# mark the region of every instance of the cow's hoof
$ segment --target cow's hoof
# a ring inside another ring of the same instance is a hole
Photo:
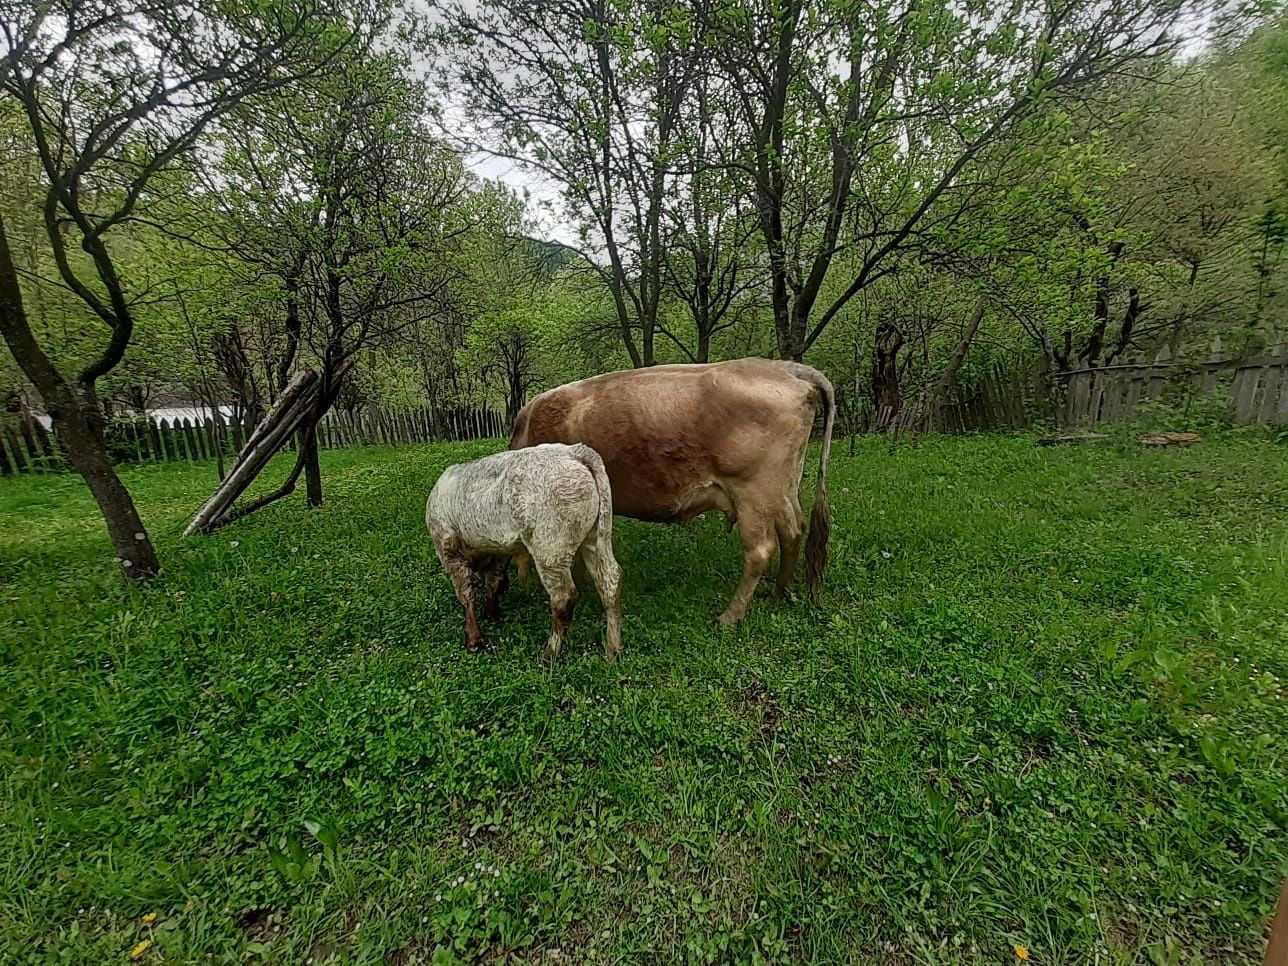
[[[606,650],[605,655],[605,661],[608,663],[615,663],[622,650],[618,649],[616,650]]]
[[[493,601],[489,601],[484,605],[483,615],[485,619],[498,619],[501,613],[499,603]]]
[[[715,623],[720,627],[724,629],[731,629],[737,626],[742,620],[742,616],[735,616],[726,611],[715,618]]]
[[[468,650],[473,651],[481,652],[489,650],[491,646],[488,640],[481,636],[473,641],[467,640],[466,646]]]
[[[773,593],[773,598],[793,605],[799,603],[799,597],[795,591],[789,587],[785,588],[776,588]]]

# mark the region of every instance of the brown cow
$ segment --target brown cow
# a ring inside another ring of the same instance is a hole
[[[826,476],[835,412],[834,388],[822,372],[798,363],[749,358],[713,364],[671,365],[609,373],[559,387],[537,396],[518,414],[510,444],[511,450],[548,442],[585,443],[602,455],[611,483],[614,513],[647,521],[685,522],[707,511],[720,511],[739,526],[744,552],[743,577],[719,622],[729,627],[741,620],[776,547],[781,555],[775,593],[780,594],[792,581],[806,525],[797,496],[817,402],[822,399],[826,413],[819,474],[805,552],[807,581],[816,599],[826,563],[831,518],[826,496]]]

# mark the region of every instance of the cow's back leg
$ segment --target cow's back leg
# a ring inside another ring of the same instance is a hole
[[[577,560],[593,581],[604,607],[607,627],[605,658],[612,662],[622,650],[621,630],[622,626],[622,572],[610,549],[600,550],[597,541],[597,532],[593,531],[579,552]]]
[[[744,568],[742,577],[727,608],[717,619],[720,624],[727,627],[734,626],[742,620],[758,584],[767,568],[776,548],[774,514],[759,505],[744,505],[736,503],[738,523],[744,554]]]
[[[448,552],[440,553],[441,561],[452,580],[457,598],[465,612],[467,647],[474,649],[486,648],[487,644],[476,619],[473,603],[472,569],[467,558],[459,554]]]
[[[775,596],[781,597],[793,581],[805,533],[805,519],[796,494],[793,492],[786,495],[775,520],[779,551],[779,569],[775,586]]]
[[[572,556],[563,554],[541,554],[532,551],[532,559],[539,578],[549,597],[552,615],[552,630],[542,657],[547,659],[558,657],[568,628],[572,620],[577,591],[572,572]]]

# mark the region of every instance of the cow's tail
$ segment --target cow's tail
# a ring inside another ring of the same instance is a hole
[[[831,513],[827,498],[826,480],[836,409],[834,389],[830,381],[822,373],[810,368],[806,377],[820,393],[824,403],[824,434],[822,443],[820,464],[805,549],[806,579],[811,598],[817,602],[820,594],[822,582],[828,559],[828,544],[831,527]]]
[[[508,449],[513,450],[523,448],[528,445],[528,426],[532,404],[530,402],[520,410],[515,419],[511,432]]]
[[[599,513],[596,525],[596,547],[601,559],[613,560],[612,539],[613,512],[611,487],[603,460],[594,449],[584,444],[577,444],[572,447],[575,457],[589,469],[594,479],[599,501]]]

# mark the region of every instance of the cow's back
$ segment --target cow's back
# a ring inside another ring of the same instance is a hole
[[[612,485],[615,513],[647,520],[671,521],[713,508],[729,509],[722,495],[738,482],[764,470],[766,461],[780,459],[799,464],[813,419],[814,395],[810,383],[799,378],[795,364],[756,359],[746,359],[714,364],[664,366],[610,373],[550,390],[533,399],[518,415],[510,445],[513,449],[550,442],[586,443],[602,456]]]

